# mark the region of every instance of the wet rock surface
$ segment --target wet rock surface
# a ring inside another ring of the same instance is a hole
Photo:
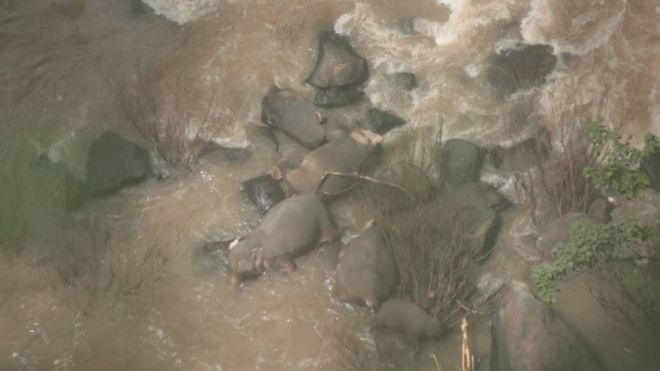
[[[269,175],[263,175],[245,181],[241,184],[241,188],[248,198],[257,208],[262,214],[265,213],[286,197],[278,182]]]
[[[360,84],[366,81],[369,75],[367,61],[361,56],[354,51],[348,39],[333,32],[322,32],[319,36],[319,43],[316,63],[313,71],[306,80],[307,83],[317,88],[322,89],[334,88]]]
[[[365,96],[364,92],[354,87],[349,87],[347,88],[342,87],[338,88],[321,89],[317,91],[314,97],[314,105],[323,108],[334,108],[356,104],[363,100]]]
[[[146,150],[110,131],[106,131],[97,139],[91,145],[88,152],[87,175],[88,189],[91,195],[98,196],[109,195],[118,191],[121,187],[137,183],[143,180],[149,173],[149,156]]]
[[[503,307],[494,313],[492,320],[492,343],[490,370],[496,371],[515,370],[600,370],[598,363],[579,340],[575,337],[567,325],[555,315],[551,308],[535,299],[532,295],[521,282],[515,284],[510,296]]]
[[[315,106],[293,92],[282,90],[272,87],[262,101],[262,107],[261,120],[266,124],[273,128],[281,130],[308,148],[312,149],[318,147],[323,141],[325,137],[325,131],[321,123],[322,117]]]
[[[336,282],[333,288],[333,296],[340,301],[365,305],[371,308],[377,308],[382,301],[389,298],[397,282],[398,273],[396,264],[393,254],[386,245],[380,227],[372,225],[348,242],[342,249],[336,275]]]
[[[406,124],[405,120],[393,114],[376,108],[373,108],[368,110],[367,117],[367,129],[371,130],[379,134],[383,135],[395,128]]]
[[[487,71],[487,78],[489,83],[501,94],[505,96],[509,96],[520,90],[526,90],[544,84],[548,75],[553,71],[557,63],[557,59],[554,55],[552,46],[539,44],[520,44],[515,47],[495,54],[491,57],[491,61]]]
[[[655,153],[641,161],[641,171],[648,177],[649,181],[650,187],[656,191],[660,192],[660,153]]]
[[[465,183],[478,181],[483,158],[481,149],[473,143],[460,139],[451,139],[446,141],[443,147],[439,164],[440,168],[440,173],[443,174],[445,181],[449,186],[457,186]]]

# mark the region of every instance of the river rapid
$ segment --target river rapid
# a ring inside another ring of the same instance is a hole
[[[347,342],[385,369],[437,370],[432,353],[445,370],[460,370],[460,333],[431,344],[416,358],[404,343],[370,330],[370,312],[336,303],[328,293],[339,247],[331,244],[299,260],[299,270],[290,275],[267,274],[238,291],[230,289],[225,275],[197,260],[203,242],[244,235],[258,223],[259,216],[237,189],[241,181],[270,171],[279,155],[260,127],[261,100],[273,83],[311,97],[313,89],[303,84],[313,65],[319,31],[329,29],[350,36],[353,47],[369,61],[371,77],[365,92],[373,105],[395,111],[423,136],[442,134],[442,139],[466,138],[484,147],[512,144],[530,135],[534,123],[546,125],[551,132],[563,130],[552,125],[568,113],[581,123],[601,119],[639,144],[647,131],[660,136],[660,4],[652,0],[370,0],[357,2],[338,0],[148,0],[146,5],[133,0],[0,0],[0,370],[342,370],[347,356],[341,345]],[[106,128],[142,144],[148,144],[128,122],[121,104],[122,87],[143,84],[144,71],[149,71],[149,88],[167,104],[165,115],[190,110],[193,123],[201,105],[214,102],[212,121],[224,128],[212,139],[227,149],[200,161],[191,172],[125,189],[117,195],[88,203],[75,214],[63,210],[67,175],[84,180],[88,145]],[[520,42],[551,44],[559,62],[543,86],[502,98],[488,85],[484,72],[491,54]],[[419,87],[405,97],[388,93],[384,76],[389,72],[415,72]],[[346,208],[334,210],[338,223],[355,232],[368,218]],[[283,153],[300,158],[300,147],[284,143]]]

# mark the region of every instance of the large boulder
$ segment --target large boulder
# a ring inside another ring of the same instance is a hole
[[[548,45],[539,45],[520,44],[512,48],[504,50],[491,56],[490,64],[487,70],[487,80],[501,95],[508,96],[520,90],[524,90],[544,84],[546,80],[547,75],[553,71],[557,63],[557,59],[553,52],[553,47]]]
[[[470,182],[474,182],[478,180],[483,158],[481,149],[473,143],[460,139],[451,139],[446,141],[441,152],[440,167],[440,174],[449,186],[458,186]]]
[[[317,147],[324,141],[325,135],[325,130],[321,124],[323,118],[315,106],[301,97],[292,92],[272,87],[262,101],[262,111],[261,118],[263,122],[271,127],[279,129],[286,133],[307,148],[313,149]]]
[[[92,143],[88,151],[87,174],[88,188],[90,195],[101,196],[112,194],[124,186],[138,183],[144,179],[150,171],[148,152],[144,149],[112,132],[106,131]]]
[[[367,62],[365,58],[356,53],[350,44],[347,37],[342,36],[330,31],[328,32],[322,32],[319,37],[319,43],[316,62],[314,70],[306,79],[306,83],[320,89],[324,89],[349,86],[363,83],[367,80],[369,75]]]
[[[509,297],[505,298],[506,302],[501,308],[494,313],[491,319],[492,327],[491,363],[490,370],[497,371],[513,371],[524,370],[547,371],[561,370],[572,371],[599,370],[597,362],[561,319],[556,316],[552,309],[535,298],[523,282],[514,282]]]

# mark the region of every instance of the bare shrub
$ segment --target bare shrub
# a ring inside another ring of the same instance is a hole
[[[460,319],[470,312],[469,306],[475,293],[474,286],[467,277],[469,268],[482,257],[482,252],[465,247],[464,230],[463,203],[452,194],[440,194],[434,201],[429,201],[427,190],[408,183],[416,181],[411,177],[400,179],[400,184],[404,189],[419,190],[411,193],[416,197],[405,197],[407,204],[398,212],[392,213],[388,200],[391,196],[392,188],[374,184],[361,188],[361,199],[372,215],[378,215],[376,222],[383,230],[387,244],[394,254],[399,272],[399,284],[395,296],[413,301],[423,309],[449,327],[456,325]],[[440,193],[437,188],[432,193]]]
[[[171,167],[181,167],[190,170],[200,157],[210,149],[211,141],[219,132],[225,124],[218,118],[222,116],[217,102],[218,96],[218,89],[214,82],[205,82],[199,85],[211,84],[209,87],[197,86],[195,80],[185,75],[156,79],[153,68],[137,65],[136,70],[136,81],[130,83],[121,83],[111,80],[116,89],[119,101],[129,122],[151,146],[153,151]],[[205,88],[209,90],[209,94],[204,93]]]
[[[536,115],[539,119],[542,126],[549,130],[555,146],[546,154],[547,149],[540,147],[534,149],[537,153],[533,156],[537,161],[537,167],[522,171],[515,172],[514,176],[518,189],[523,191],[532,210],[537,209],[541,198],[545,197],[548,203],[554,207],[554,213],[558,216],[574,211],[581,212],[587,212],[590,201],[594,198],[595,192],[593,185],[583,174],[583,168],[595,164],[595,160],[590,154],[588,141],[585,134],[586,121],[581,119],[581,108],[578,103],[578,80],[570,80],[559,90],[553,95],[541,101],[536,110]],[[537,219],[532,215],[535,225]]]
[[[82,231],[78,228],[62,231],[58,240],[62,244],[53,248],[50,253],[53,270],[52,284],[57,291],[65,294],[66,302],[85,313],[95,300],[104,295],[123,296],[135,294],[158,280],[161,276],[170,254],[169,243],[158,241],[149,242],[138,240],[130,241],[120,237],[119,230],[113,227],[88,226]]]

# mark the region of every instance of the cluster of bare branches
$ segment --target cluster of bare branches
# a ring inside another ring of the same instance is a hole
[[[554,206],[555,215],[563,215],[569,212],[586,212],[595,195],[596,191],[590,180],[583,175],[583,169],[594,164],[596,160],[590,153],[588,141],[585,134],[585,126],[588,122],[580,119],[580,107],[578,103],[578,87],[576,81],[570,81],[556,94],[540,103],[535,113],[540,119],[541,125],[549,130],[556,147],[549,150],[540,146],[534,149],[535,153],[531,157],[538,160],[536,166],[527,170],[515,172],[516,185],[526,195],[528,203],[533,210],[537,209],[541,198],[545,198],[549,204]],[[536,225],[536,219],[533,211],[532,219]]]
[[[138,240],[129,241],[121,237],[119,231],[112,227],[92,227],[83,229],[62,230],[59,240],[64,243],[51,251],[51,260],[54,266],[52,284],[57,291],[64,294],[66,302],[85,313],[97,298],[104,295],[117,296],[132,295],[156,282],[161,276],[170,254],[170,243],[159,241],[148,243]]]
[[[383,230],[387,244],[394,254],[399,272],[399,281],[396,296],[413,301],[423,309],[449,327],[457,325],[461,318],[471,313],[470,304],[475,293],[474,287],[467,276],[469,268],[482,257],[480,251],[465,247],[463,204],[452,200],[455,196],[449,194],[443,195],[440,189],[420,185],[419,178],[411,176],[399,177],[399,187],[408,190],[403,192],[397,188],[375,183],[371,183],[360,189],[360,198],[368,210],[373,210],[373,215],[378,215],[376,222]],[[394,211],[391,201],[394,192],[401,193]],[[437,194],[434,200],[429,199]]]
[[[202,94],[192,79],[182,76],[156,80],[150,67],[136,66],[136,81],[130,84],[113,82],[120,102],[128,121],[152,147],[153,151],[172,168],[183,167],[189,171],[201,156],[211,148],[213,139],[224,125],[219,121],[220,113],[217,100],[217,87],[213,86],[209,88],[210,94]]]

